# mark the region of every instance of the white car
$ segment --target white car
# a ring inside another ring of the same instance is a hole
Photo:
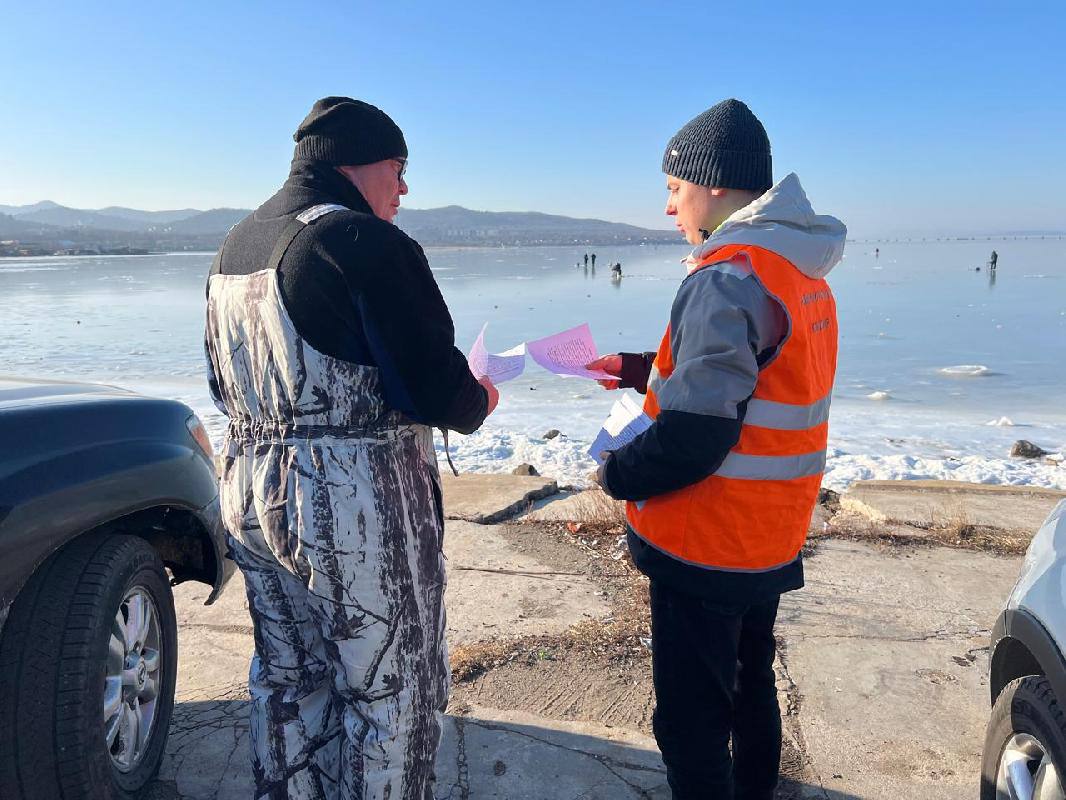
[[[1066,800],[1066,614],[1066,499],[1057,506],[1034,537],[1026,553],[1019,578],[992,632],[989,682],[993,707],[986,735],[982,767],[981,800]]]

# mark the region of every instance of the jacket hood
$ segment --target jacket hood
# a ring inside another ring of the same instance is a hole
[[[818,279],[825,277],[842,258],[846,236],[846,226],[833,216],[815,214],[796,174],[790,173],[758,198],[726,219],[707,240],[694,250],[691,257],[698,261],[704,255],[722,246],[732,244],[748,244],[771,250],[789,261],[809,278]]]

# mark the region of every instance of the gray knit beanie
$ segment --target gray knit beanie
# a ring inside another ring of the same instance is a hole
[[[691,120],[675,134],[666,147],[662,165],[663,173],[699,185],[764,192],[772,187],[772,163],[769,140],[763,125],[744,103],[734,98],[719,103]]]
[[[340,166],[364,165],[393,158],[407,158],[408,150],[401,130],[387,114],[373,105],[347,97],[331,96],[317,100],[294,134],[296,144],[294,159],[309,159]]]

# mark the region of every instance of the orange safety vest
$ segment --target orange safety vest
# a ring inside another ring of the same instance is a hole
[[[695,269],[710,269],[736,258],[746,258],[760,284],[784,307],[790,326],[776,356],[760,370],[753,396],[749,400],[739,439],[715,473],[690,486],[627,505],[627,519],[634,532],[654,547],[682,561],[704,567],[734,571],[768,571],[794,562],[805,540],[825,468],[829,408],[836,367],[838,330],[835,301],[826,280],[808,278],[786,259],[767,249],[750,245],[724,245],[705,256]],[[669,325],[653,364],[644,409],[653,420],[660,411],[656,391],[674,372]]]

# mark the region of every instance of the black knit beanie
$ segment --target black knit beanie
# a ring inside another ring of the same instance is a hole
[[[719,103],[691,120],[675,134],[666,147],[662,165],[663,173],[699,185],[764,192],[772,187],[772,163],[769,140],[763,125],[744,103],[734,98]]]
[[[373,105],[346,97],[328,97],[317,100],[294,134],[296,144],[294,159],[311,159],[338,166],[364,165],[392,158],[407,158],[408,150],[401,130],[389,116]]]

